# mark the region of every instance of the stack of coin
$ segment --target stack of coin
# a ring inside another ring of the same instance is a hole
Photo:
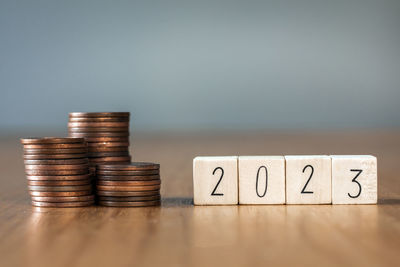
[[[69,136],[74,137],[83,138],[87,141],[88,147],[88,154],[90,165],[94,167],[99,164],[112,164],[129,163],[131,159],[129,152],[129,126],[130,112],[102,112],[96,113],[74,112],[69,114],[69,121],[68,125],[69,131]]]
[[[113,165],[97,165],[97,178],[96,187],[99,204],[104,206],[123,207],[140,207],[160,205],[160,189],[161,185],[160,174],[160,164],[139,162],[134,162],[129,164]]]
[[[87,156],[87,144],[83,138],[48,138],[31,138],[21,139],[24,149],[24,156],[25,170],[28,182],[28,188],[30,193],[33,206],[44,207],[80,207],[94,205],[94,198],[92,181],[89,171],[89,162]]]

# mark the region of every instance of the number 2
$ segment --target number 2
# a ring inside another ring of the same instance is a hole
[[[352,169],[349,171],[356,172],[357,172],[356,176],[352,179],[352,182],[354,182],[358,185],[359,189],[359,192],[355,195],[351,195],[349,192],[348,195],[351,198],[356,198],[360,196],[361,192],[361,184],[356,180],[358,177],[362,172],[362,170],[358,169]]]
[[[313,175],[314,171],[314,170],[313,166],[309,165],[307,165],[304,167],[302,172],[304,173],[307,168],[311,168],[311,173],[308,179],[301,192],[303,194],[313,194],[313,191],[305,191],[307,186],[311,179]]]
[[[212,174],[215,175],[215,174],[217,170],[221,170],[221,175],[216,185],[211,194],[213,196],[221,196],[225,195],[222,193],[216,193],[217,188],[219,185],[223,177],[224,173],[224,172],[223,168],[219,167],[215,168]]]

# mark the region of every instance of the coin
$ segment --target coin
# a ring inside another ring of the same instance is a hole
[[[88,164],[89,162],[87,158],[83,158],[81,159],[70,159],[62,160],[64,159],[48,160],[24,160],[24,163],[27,165],[65,165],[84,164]]]
[[[70,122],[68,123],[68,127],[72,128],[77,127],[77,128],[82,127],[123,127],[129,127],[129,122],[127,121],[125,122]]]
[[[27,155],[34,154],[32,155],[45,154],[73,154],[84,153],[88,152],[87,147],[83,148],[79,148],[65,149],[24,149],[24,154]]]
[[[109,175],[111,176],[98,175],[97,177],[100,182],[100,180],[105,181],[140,181],[155,180],[160,179],[160,175],[149,175],[141,176],[137,175],[133,176],[126,175],[122,176],[117,176]]]
[[[86,117],[70,117],[69,120],[69,122],[129,122],[129,117],[91,117],[92,118]]]
[[[106,191],[128,191],[132,192],[137,191],[149,191],[158,190],[160,189],[160,185],[141,186],[110,186],[100,185],[96,185],[97,190]]]
[[[28,175],[27,178],[28,180],[33,181],[67,181],[82,180],[86,180],[91,179],[91,176],[88,174],[84,174],[86,175],[60,175],[42,176],[34,176]]]
[[[53,192],[68,192],[83,191],[87,191],[92,189],[92,185],[72,186],[32,186],[28,185],[28,189],[31,191]]]
[[[91,137],[89,138],[98,137],[125,137],[129,136],[129,131],[124,131],[122,132],[85,132],[87,133],[79,132],[69,132],[69,136],[74,137]]]
[[[28,180],[28,185],[37,186],[73,186],[84,185],[88,185],[92,183],[92,180],[90,179],[86,179],[88,180],[80,180],[62,181],[36,181]]]
[[[39,176],[60,175],[78,175],[89,174],[89,170],[87,169],[68,170],[30,170],[25,169],[25,173],[28,175]]]
[[[89,195],[87,196],[68,197],[39,197],[33,196],[30,198],[34,201],[43,202],[74,202],[79,201],[77,202],[93,201],[94,199],[94,195]]]
[[[89,149],[89,153],[109,152],[127,152],[129,151],[127,146],[123,147],[119,147],[115,146],[116,147],[90,147]]]
[[[98,196],[104,196],[123,197],[133,197],[146,196],[150,196],[159,195],[160,194],[159,190],[147,191],[106,191],[98,190],[97,193]]]
[[[30,155],[25,154],[24,157],[25,160],[42,160],[61,159],[72,159],[87,158],[87,153],[79,153],[77,154],[28,154]]]
[[[160,200],[161,198],[161,197],[158,193],[158,195],[151,196],[147,196],[129,197],[114,197],[104,196],[100,196],[97,198],[101,201],[127,201],[129,202],[144,201]]]
[[[100,147],[102,148],[121,147],[127,147],[129,146],[129,142],[89,142],[88,145],[89,150]]]
[[[69,115],[70,118],[79,117],[90,118],[95,117],[128,117],[130,116],[130,112],[73,112],[69,113]]]
[[[131,161],[131,157],[129,156],[125,156],[123,157],[106,157],[96,158],[92,158],[89,160],[93,163],[100,163],[98,164],[105,162],[119,162],[126,161],[130,162]]]
[[[155,163],[141,162],[131,162],[130,164],[112,165],[102,165],[98,166],[98,169],[101,170],[114,170],[127,171],[154,170],[159,170],[160,166],[160,165]]]
[[[113,186],[143,186],[158,185],[162,184],[160,180],[156,180],[138,181],[110,181],[98,180],[96,184],[98,185]]]
[[[115,157],[125,157],[129,156],[129,152],[127,151],[121,151],[117,152],[90,152],[88,153],[88,157],[91,158]]]
[[[103,201],[99,201],[99,204],[103,206],[118,207],[142,207],[153,206],[157,206],[161,204],[161,201],[157,200],[153,201],[131,202],[125,202]]]
[[[21,139],[21,143],[25,145],[26,144],[57,144],[76,143],[82,143],[86,141],[82,138],[67,137],[65,138],[45,137],[41,138],[35,137],[31,137],[33,138],[23,138]]]
[[[125,142],[129,143],[129,137],[87,137],[85,138],[88,143],[88,147],[91,143],[97,143],[108,142],[112,143],[121,142]]]
[[[44,197],[66,197],[85,196],[90,195],[92,194],[92,190],[87,190],[85,191],[66,192],[47,192],[35,191],[31,191],[29,192],[31,196]]]
[[[79,143],[61,144],[30,144],[24,145],[24,150],[29,149],[62,149],[81,148],[86,148],[87,146],[86,141],[85,143],[81,142],[83,143]]]
[[[68,131],[74,133],[79,133],[102,132],[124,132],[129,131],[129,127],[88,127],[70,127],[69,126]]]
[[[32,205],[38,207],[53,207],[57,208],[64,207],[83,207],[90,206],[94,204],[94,200],[90,200],[92,201],[72,202],[44,202],[32,201]]]
[[[34,170],[67,170],[84,169],[88,169],[89,165],[88,163],[84,164],[78,164],[60,165],[33,165],[25,164],[25,169]]]
[[[132,176],[136,175],[138,176],[153,175],[157,175],[159,174],[159,170],[148,170],[130,171],[111,170],[104,170],[100,169],[101,165],[98,165],[97,168],[97,172],[95,172],[99,175],[112,176],[110,175],[121,176],[125,176],[123,175]]]

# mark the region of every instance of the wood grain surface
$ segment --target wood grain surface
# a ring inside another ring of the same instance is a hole
[[[27,187],[22,157],[22,148],[17,137],[0,139],[0,266],[268,266],[398,266],[400,255],[400,131],[368,131],[362,130],[344,132],[283,132],[227,133],[135,134],[131,142],[133,159],[137,161],[153,161],[161,164],[162,194],[162,206],[149,208],[111,208],[101,207],[52,209],[31,207]],[[378,157],[378,205],[288,205],[254,206],[192,206],[192,160],[195,156],[224,155],[282,155],[286,154],[372,154]]]

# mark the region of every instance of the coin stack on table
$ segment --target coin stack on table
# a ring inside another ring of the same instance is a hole
[[[111,165],[97,165],[97,178],[96,187],[99,204],[104,206],[121,207],[140,207],[160,205],[160,189],[161,185],[160,174],[160,165],[155,163],[133,162],[129,164]]]
[[[24,149],[24,155],[25,171],[28,182],[28,188],[30,193],[33,206],[44,207],[80,207],[94,205],[94,198],[92,181],[89,172],[89,162],[87,156],[87,144],[83,138],[49,138],[31,138],[21,139]]]
[[[90,165],[93,169],[97,164],[112,164],[129,163],[131,159],[129,152],[129,128],[130,112],[100,112],[98,113],[74,112],[69,114],[69,121],[68,125],[70,137],[76,137],[85,138],[88,145],[88,154]]]

